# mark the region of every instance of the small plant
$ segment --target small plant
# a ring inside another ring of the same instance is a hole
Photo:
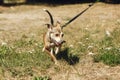
[[[34,77],[34,79],[32,80],[51,80],[49,76],[42,76],[44,77],[41,76],[39,77]]]

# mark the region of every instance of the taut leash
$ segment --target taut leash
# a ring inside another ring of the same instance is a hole
[[[89,5],[90,6],[78,14],[66,23],[62,26],[61,26],[63,30],[63,27],[65,27],[77,18],[81,15],[91,7],[96,3],[93,3]]]

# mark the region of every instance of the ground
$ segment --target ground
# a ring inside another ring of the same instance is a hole
[[[57,61],[59,61],[59,65],[54,65],[51,60],[50,63],[52,65],[47,68],[41,69],[41,67],[39,66],[35,66],[31,68],[34,73],[32,76],[28,75],[16,76],[11,76],[11,73],[6,68],[0,71],[0,74],[1,80],[33,80],[34,76],[48,76],[53,80],[120,80],[120,66],[118,65],[113,67],[106,65],[101,62],[97,63],[94,62],[92,56],[97,53],[96,49],[95,49],[91,52],[89,52],[86,47],[86,49],[85,53],[79,52],[78,48],[75,46],[83,43],[82,42],[81,40],[83,36],[87,34],[91,36],[92,40],[96,41],[98,40],[99,41],[103,38],[106,33],[106,31],[111,33],[115,28],[119,28],[120,26],[120,13],[119,9],[120,5],[118,4],[114,4],[96,3],[95,5],[91,7],[91,8],[78,18],[67,26],[63,30],[65,34],[64,38],[66,42],[63,47],[67,49],[67,48],[71,49],[71,53],[73,54],[77,54],[78,56],[79,61],[72,65],[68,64],[67,60],[61,59]],[[19,40],[23,37],[26,38],[26,37],[31,39],[31,38],[37,41],[41,44],[43,43],[43,34],[46,30],[47,32],[47,28],[44,24],[49,23],[49,16],[42,10],[44,9],[48,9],[53,15],[56,22],[58,20],[63,24],[69,20],[74,16],[83,10],[88,7],[88,3],[85,4],[79,4],[59,5],[55,6],[43,4],[38,5],[21,5],[5,7],[6,6],[0,6],[0,45],[10,45],[14,44],[15,41]],[[18,67],[14,67],[22,70],[19,65]],[[24,50],[31,50],[28,48]],[[22,51],[21,49],[17,51]],[[2,67],[0,63],[1,69]],[[88,39],[90,38],[85,38]],[[42,53],[45,54],[47,53]]]

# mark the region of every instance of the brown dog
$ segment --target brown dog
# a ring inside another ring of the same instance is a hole
[[[56,64],[57,64],[57,60],[55,56],[55,54],[57,54],[59,52],[62,45],[65,41],[63,39],[63,35],[64,35],[62,31],[62,29],[60,24],[61,23],[57,21],[56,25],[54,25],[54,23],[53,18],[51,14],[48,10],[44,9],[44,11],[45,11],[49,14],[51,22],[51,24],[46,24],[48,28],[48,31],[44,34],[43,38],[44,46],[43,51],[46,51],[50,56],[55,63]]]

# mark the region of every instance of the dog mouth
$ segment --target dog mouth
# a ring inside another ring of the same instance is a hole
[[[66,42],[63,40],[59,41],[61,42],[57,42],[57,41],[54,43],[58,46],[62,45],[62,44]]]
[[[58,42],[56,40],[52,39],[52,42],[57,46],[59,46],[66,42],[65,40],[62,40]]]

